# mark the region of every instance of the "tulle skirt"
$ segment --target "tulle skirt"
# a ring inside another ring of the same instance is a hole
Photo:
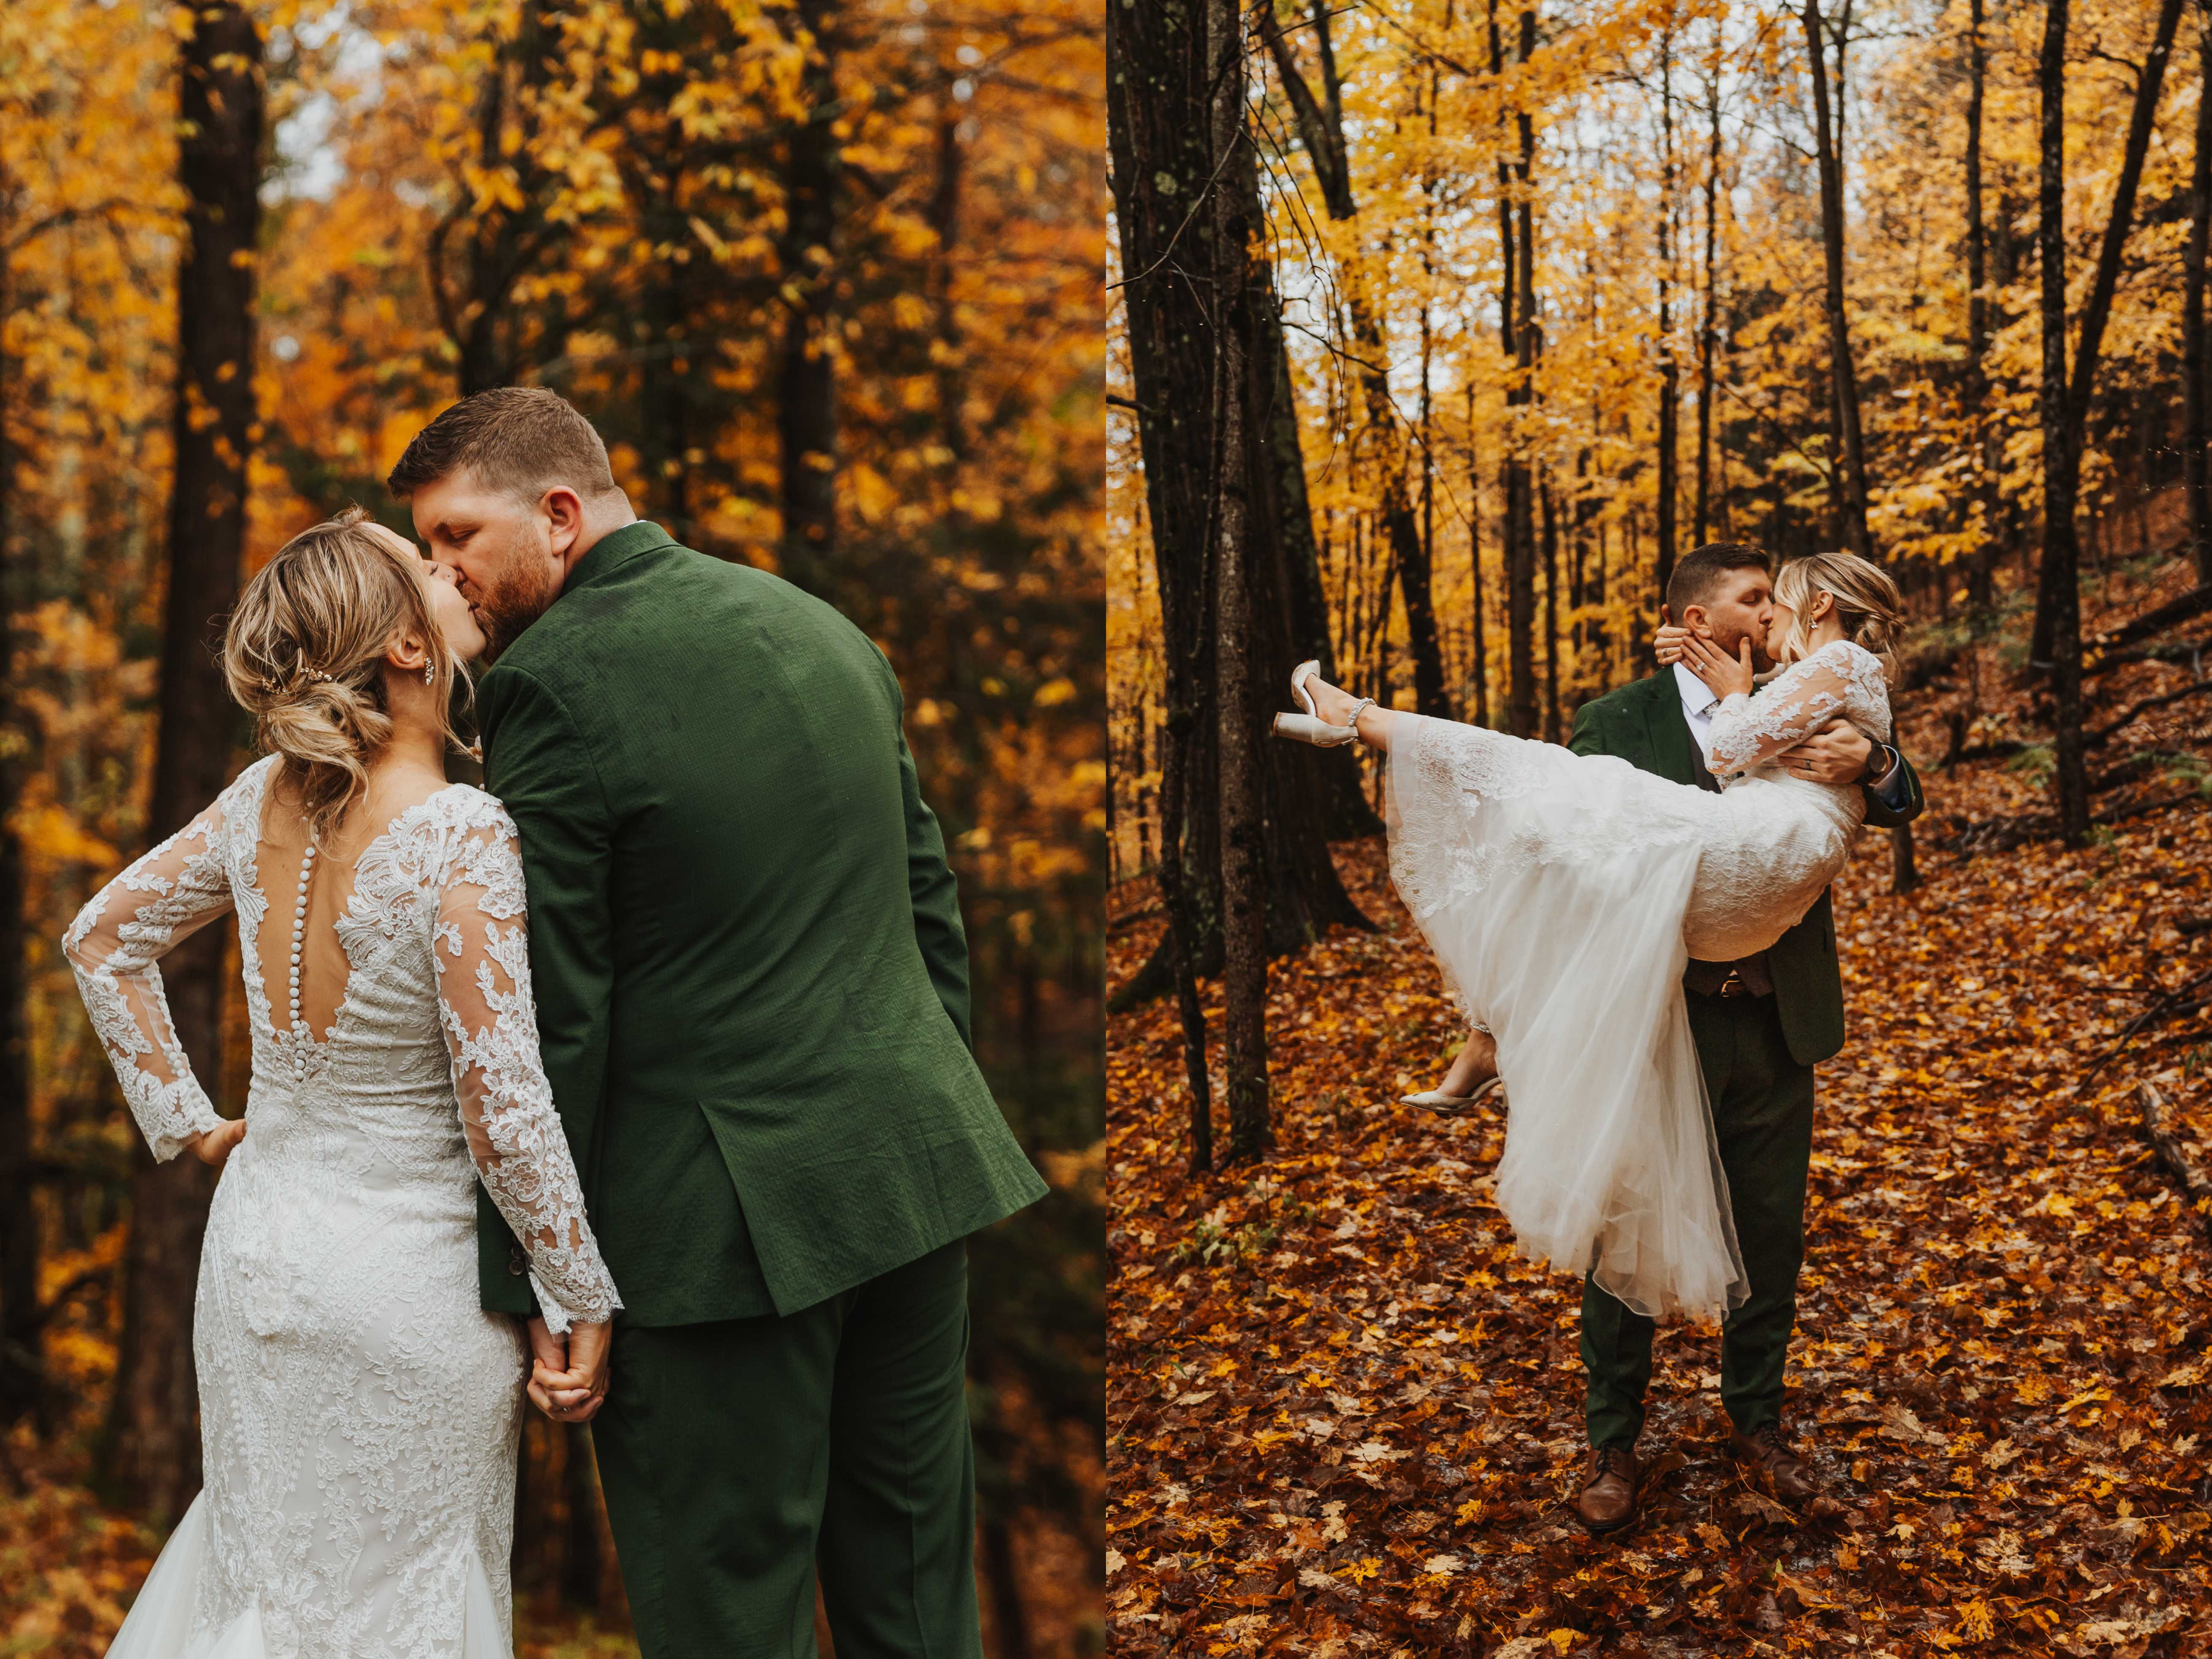
[[[1507,1140],[1496,1175],[1496,1199],[1526,1256],[1593,1279],[1632,1310],[1652,1317],[1719,1318],[1748,1293],[1680,980],[1687,956],[1683,931],[1707,843],[1732,812],[1722,796],[1672,783],[1611,757],[1592,757],[1450,722],[1407,716],[1395,726],[1388,775],[1392,872],[1464,1012],[1493,1033],[1508,1102]]]

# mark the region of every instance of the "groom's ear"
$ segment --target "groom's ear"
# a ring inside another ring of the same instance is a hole
[[[1705,606],[1695,604],[1685,606],[1680,625],[1686,629],[1695,631],[1705,628],[1708,621],[1708,614]]]
[[[552,550],[556,556],[564,557],[580,533],[584,520],[583,505],[576,491],[566,485],[556,485],[548,489],[541,498],[541,509],[547,516]]]

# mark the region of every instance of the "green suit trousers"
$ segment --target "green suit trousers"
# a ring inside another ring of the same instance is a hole
[[[1814,1068],[1793,1058],[1774,996],[1724,998],[1684,992],[1712,1115],[1750,1294],[1723,1322],[1721,1398],[1734,1425],[1746,1434],[1781,1420],[1788,1349],[1795,1324],[1796,1283],[1804,1253],[1804,1202],[1811,1148],[1814,1085]],[[1654,1324],[1586,1279],[1581,1315],[1581,1354],[1587,1375],[1586,1419],[1589,1443],[1633,1445],[1644,1425],[1645,1393],[1651,1375]]]
[[[813,1659],[817,1572],[837,1659],[981,1659],[974,1565],[974,1462],[964,1392],[969,1328],[964,1238],[793,1314],[665,1327],[617,1326],[608,1397],[592,1428],[604,1490],[643,1659]]]

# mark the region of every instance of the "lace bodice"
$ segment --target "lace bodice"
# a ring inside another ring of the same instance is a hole
[[[1767,763],[1838,716],[1873,738],[1887,741],[1892,730],[1887,681],[1881,660],[1856,643],[1835,640],[1784,670],[1753,694],[1735,694],[1723,699],[1711,717],[1710,769],[1717,776],[1743,774]]]
[[[550,1328],[609,1319],[620,1303],[587,1224],[578,1175],[540,1063],[529,971],[524,884],[515,829],[498,802],[478,789],[455,784],[404,810],[355,860],[351,893],[336,930],[348,969],[336,1018],[325,1034],[275,1026],[256,942],[268,902],[256,861],[272,757],[249,768],[204,813],[126,869],[85,906],[63,939],[97,1036],[110,1055],[128,1103],[157,1159],[166,1160],[221,1121],[192,1073],[169,1018],[158,959],[200,927],[236,911],[255,1066],[247,1133],[258,1160],[313,1147],[325,1170],[338,1135],[373,1152],[361,1180],[388,1185],[394,1172],[450,1194],[479,1178],[528,1252],[532,1279]]]

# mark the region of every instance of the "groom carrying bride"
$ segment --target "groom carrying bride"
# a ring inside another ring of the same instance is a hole
[[[1845,1038],[1842,989],[1830,900],[1825,895],[1773,946],[1737,962],[1690,961],[1683,977],[1685,1000],[1711,1109],[1749,1295],[1723,1322],[1720,1391],[1733,1428],[1729,1450],[1778,1497],[1802,1500],[1818,1491],[1810,1469],[1784,1437],[1781,1423],[1788,1346],[1794,1328],[1814,1100],[1814,1065],[1838,1054]],[[1658,672],[1581,707],[1569,745],[1578,755],[1612,755],[1677,782],[1718,787],[1709,769],[1711,716],[1720,700],[1682,661],[1685,635],[1701,634],[1732,658],[1749,641],[1755,667],[1767,669],[1775,573],[1768,554],[1746,544],[1715,544],[1692,550],[1674,569],[1666,594],[1668,623],[1657,638]],[[1655,1325],[1586,1277],[1580,1318],[1589,1443],[1576,1510],[1592,1533],[1612,1534],[1638,1517],[1637,1441],[1643,1425]],[[1899,752],[1838,720],[1790,751],[1782,763],[1792,775],[1820,783],[1863,787],[1868,825],[1883,829],[1910,823],[1923,808],[1917,776]]]

